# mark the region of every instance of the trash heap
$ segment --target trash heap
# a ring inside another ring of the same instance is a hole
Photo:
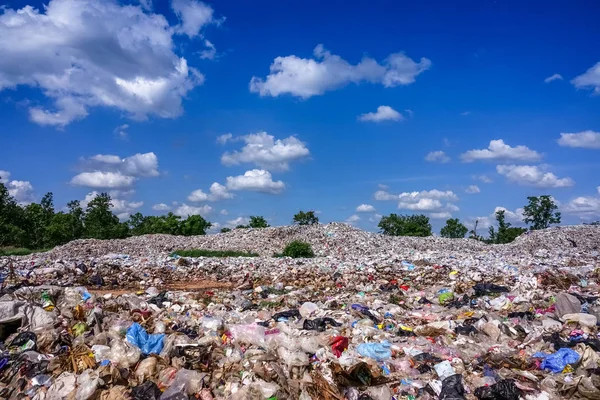
[[[472,399],[495,400],[580,398],[600,399],[600,339],[597,326],[600,315],[600,227],[582,226],[548,229],[527,234],[510,245],[486,245],[472,240],[432,238],[393,238],[367,233],[342,224],[238,230],[225,234],[189,238],[155,235],[112,241],[78,240],[44,254],[0,259],[2,288],[0,300],[0,399],[168,399],[298,399],[307,400]],[[255,258],[183,258],[171,255],[172,250],[193,248],[254,251],[263,256]],[[296,238],[311,243],[317,257],[309,260],[271,257]]]

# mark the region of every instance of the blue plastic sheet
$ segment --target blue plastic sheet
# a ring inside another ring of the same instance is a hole
[[[386,341],[381,343],[363,343],[358,346],[357,350],[360,355],[374,359],[377,361],[384,361],[390,359],[392,355],[391,348],[391,344]]]
[[[543,358],[541,369],[546,369],[551,371],[555,373],[559,373],[563,371],[568,364],[573,364],[578,362],[581,356],[575,351],[571,349],[567,348],[561,348],[555,353],[549,355],[544,353],[539,352],[534,354],[533,357],[538,358]]]
[[[144,328],[137,323],[133,323],[127,331],[126,338],[128,342],[140,348],[141,352],[146,355],[149,354],[158,354],[162,351],[164,343],[163,344],[165,334],[148,334]]]

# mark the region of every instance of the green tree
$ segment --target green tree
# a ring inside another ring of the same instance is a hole
[[[63,244],[80,237],[73,234],[73,227],[75,224],[73,215],[69,213],[60,212],[53,215],[51,220],[46,229],[46,234],[47,240],[45,246],[51,247]]]
[[[267,222],[265,218],[261,216],[250,216],[249,227],[252,228],[266,228],[270,226]]]
[[[488,242],[491,243],[502,244],[509,243],[513,241],[519,236],[525,232],[526,232],[526,229],[518,227],[512,227],[510,223],[506,222],[505,215],[505,210],[498,210],[495,214],[496,220],[498,224],[498,229],[499,230],[495,231],[493,225],[489,229],[489,237]]]
[[[110,239],[119,237],[123,230],[120,224],[118,217],[112,213],[111,208],[112,207],[111,198],[107,193],[101,193],[89,202],[86,209],[84,219],[85,237],[100,239]]]
[[[212,226],[212,224],[199,215],[191,215],[181,222],[181,234],[186,236],[201,235],[205,235],[207,230]]]
[[[67,203],[67,207],[69,210],[70,219],[71,239],[77,239],[82,237],[84,233],[84,216],[85,214],[80,204],[80,200],[74,200]]]
[[[0,246],[15,246],[24,247],[26,244],[27,238],[24,227],[25,218],[23,209],[19,207],[16,201],[10,194],[4,183],[0,182]]]
[[[319,220],[317,216],[315,216],[315,212],[313,211],[303,212],[305,211],[299,211],[298,213],[294,215],[293,219],[293,223],[295,224],[302,225],[309,225],[318,224]]]
[[[306,242],[296,240],[289,243],[285,248],[281,255],[283,256],[295,258],[310,258],[314,257],[314,253],[310,244]]]
[[[464,224],[460,223],[459,219],[455,218],[456,219],[448,219],[445,226],[441,229],[440,234],[442,237],[451,238],[464,238],[468,231],[468,228]]]
[[[241,225],[238,225],[234,228],[237,229],[246,229],[251,228],[247,225],[239,224]]]
[[[551,196],[547,195],[543,195],[538,197],[528,197],[529,204],[525,206],[523,214],[524,218],[523,221],[527,224],[532,224],[529,230],[536,230],[548,228],[552,224],[560,224],[561,220],[561,213],[556,211],[558,207],[553,200]]]
[[[378,225],[384,235],[399,236],[412,236],[423,237],[432,236],[431,225],[427,216],[421,214],[419,215],[405,215],[389,214],[391,215],[382,217]]]
[[[220,232],[222,233],[226,233],[231,231],[231,228],[226,227],[222,227],[224,228],[221,228]]]
[[[45,243],[46,229],[48,224],[47,219],[47,215],[43,207],[37,203],[30,203],[24,209],[25,213],[27,242],[26,240],[25,247],[33,249],[38,249],[43,248]]]

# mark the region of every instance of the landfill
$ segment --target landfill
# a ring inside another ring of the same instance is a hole
[[[227,233],[192,237],[149,235],[119,240],[77,240],[42,254],[0,258],[0,398],[48,400],[59,399],[143,400],[218,399],[383,400],[396,399],[495,400],[600,399],[600,338],[597,325],[600,317],[600,226],[568,226],[530,232],[505,245],[490,245],[471,239],[392,237],[361,231],[344,223],[255,229],[237,229]],[[172,251],[187,249],[235,250],[258,253],[260,257],[178,257]],[[275,256],[293,239],[310,242],[316,257],[295,259]]]

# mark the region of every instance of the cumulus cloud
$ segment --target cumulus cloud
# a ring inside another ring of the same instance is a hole
[[[600,132],[590,131],[592,130],[588,130],[577,133],[560,133],[561,136],[558,142],[560,146],[577,148],[600,149]]]
[[[480,193],[480,188],[476,185],[470,185],[470,186],[466,188],[465,192],[469,194],[473,194]]]
[[[138,154],[124,158],[114,155],[97,154],[88,158],[81,158],[82,169],[93,170],[80,173],[71,179],[71,184],[77,186],[81,186],[93,188],[104,188],[121,189],[131,187],[138,178],[143,177],[155,177],[159,175],[158,168],[158,157],[152,152],[148,153]]]
[[[448,219],[452,217],[452,214],[449,212],[436,212],[432,213],[429,213],[429,217],[433,219]]]
[[[524,186],[533,186],[543,188],[561,188],[574,186],[575,182],[569,177],[563,178],[559,178],[551,172],[547,172],[544,166],[518,165],[498,165],[496,168],[498,173],[505,176],[508,180]]]
[[[127,140],[128,139],[128,135],[127,130],[129,127],[129,125],[127,124],[123,124],[114,129],[114,134],[116,134],[119,138],[123,140]]]
[[[204,40],[204,44],[206,47],[206,49],[200,52],[200,58],[202,59],[206,59],[213,60],[216,56],[216,49],[214,45],[208,40]]]
[[[430,212],[429,216],[433,218],[433,214],[450,213],[460,210],[453,202],[458,201],[458,197],[453,191],[442,191],[434,189],[428,190],[409,192],[405,192],[398,194],[392,194],[384,190],[380,190],[375,193],[374,198],[381,201],[391,200],[398,201],[398,209],[423,212]]]
[[[200,189],[194,191],[188,196],[188,200],[192,202],[216,201],[233,198],[234,194],[229,192],[226,186],[220,184],[215,181],[211,186],[208,194],[204,192]]]
[[[328,91],[337,89],[351,83],[358,84],[364,82],[381,84],[385,87],[392,87],[411,84],[418,75],[431,67],[431,61],[424,57],[417,63],[403,53],[392,53],[381,63],[369,57],[365,57],[356,65],[351,64],[337,55],[332,54],[320,44],[313,50],[314,58],[301,58],[294,55],[276,57],[270,68],[270,74],[264,79],[255,76],[251,79],[249,87],[251,92],[258,93],[262,96],[271,96],[276,97],[283,94],[288,94],[305,99],[317,95],[321,95]]]
[[[138,202],[125,200],[124,199],[116,198],[113,195],[117,193],[111,193],[111,211],[114,212],[121,221],[128,219],[130,215],[138,209],[142,207],[144,203],[141,201]],[[92,191],[87,194],[83,200],[81,200],[80,204],[83,209],[86,209],[90,201],[100,194],[98,191]]]
[[[181,23],[175,27],[175,31],[180,34],[184,34],[192,38],[199,36],[202,28],[207,25],[213,23],[220,23],[220,20],[214,18],[214,12],[212,8],[204,3],[196,0],[172,0],[171,6],[175,14],[179,19]]]
[[[584,220],[596,219],[600,217],[600,185],[596,188],[598,196],[595,197],[591,196],[585,196],[577,197],[571,200],[563,206],[560,206],[560,212],[577,216]]]
[[[600,94],[600,62],[598,62],[584,73],[574,78],[571,82],[576,88],[581,89],[588,88],[593,89],[595,94]]]
[[[152,207],[153,210],[158,211],[168,211],[172,208],[170,206],[164,203],[160,203],[158,204],[154,204]]]
[[[376,112],[372,112],[361,114],[358,118],[359,121],[369,121],[373,122],[392,121],[399,121],[403,119],[403,115],[389,106],[379,106]]]
[[[556,80],[563,80],[563,79],[562,75],[558,74],[553,74],[553,75],[546,78],[544,80],[545,83],[549,83]]]
[[[510,161],[536,161],[540,160],[542,156],[537,152],[521,145],[515,147],[505,144],[502,139],[490,141],[488,148],[479,150],[476,149],[467,151],[461,155],[462,162],[487,161],[495,161],[499,160]]]
[[[0,183],[7,184],[10,179],[11,173],[7,171],[1,170],[0,171]]]
[[[486,175],[474,175],[471,177],[475,180],[478,180],[484,183],[488,184],[493,182],[493,180],[489,177]]]
[[[517,208],[514,212],[506,208],[501,206],[497,206],[492,213],[486,216],[479,217],[475,218],[469,218],[469,222],[473,224],[477,219],[478,223],[478,228],[486,229],[496,224],[496,212],[501,211],[505,211],[505,216],[506,222],[517,225],[523,225],[523,217],[524,208]]]
[[[51,109],[33,105],[29,110],[30,119],[35,123],[63,127],[76,120],[85,118],[92,107],[107,107],[123,112],[133,119],[142,120],[152,115],[163,118],[174,118],[183,114],[182,99],[193,89],[204,82],[204,76],[195,68],[188,66],[187,60],[174,52],[173,34],[181,32],[192,37],[198,35],[203,26],[214,21],[211,8],[195,0],[173,0],[172,6],[182,23],[173,28],[163,15],[147,12],[141,7],[120,4],[112,1],[94,0],[52,0],[41,10],[28,5],[20,9],[4,8],[0,13],[0,52],[4,55],[0,60],[0,90],[22,86],[38,87],[44,95],[55,103]]]
[[[443,151],[435,151],[428,153],[425,158],[425,160],[431,162],[435,162],[446,163],[450,161],[450,157],[446,155],[447,154]]]
[[[222,155],[221,162],[225,165],[229,166],[244,163],[251,163],[265,169],[281,171],[285,171],[289,169],[290,162],[298,160],[307,157],[310,153],[305,144],[293,136],[283,139],[279,139],[275,140],[274,136],[270,135],[265,132],[261,132],[244,136],[238,138],[246,143],[242,148],[241,151],[227,152]]]
[[[73,185],[94,188],[123,188],[130,187],[135,182],[135,177],[123,175],[121,172],[110,172],[96,171],[94,172],[83,172],[73,177],[70,182]]]
[[[225,144],[233,138],[233,135],[230,133],[226,133],[228,134],[225,134],[218,136],[216,140],[217,142],[218,143],[223,145]]]
[[[244,175],[235,176],[226,178],[226,185],[227,189],[235,191],[253,191],[274,194],[280,194],[285,188],[285,184],[281,181],[273,181],[270,172],[263,170],[255,169],[253,170],[246,171]]]
[[[352,215],[345,220],[345,222],[351,225],[353,225],[360,220],[360,217],[358,215],[354,214],[355,215]]]
[[[372,213],[376,211],[375,207],[371,205],[367,204],[361,204],[356,208],[356,212],[367,213]]]
[[[174,214],[186,218],[192,215],[200,215],[203,217],[210,214],[213,210],[211,206],[207,205],[203,205],[198,207],[188,205],[183,203],[174,210]]]
[[[223,209],[220,211],[221,216],[222,215],[227,215],[229,214],[228,211],[229,210]]]
[[[238,217],[238,218],[231,220],[230,220],[226,222],[225,227],[231,228],[232,229],[240,225],[244,225],[245,226],[249,224],[249,218],[247,217]]]
[[[34,201],[34,190],[32,184],[28,181],[13,180],[7,182],[6,185],[10,196],[11,196],[20,204],[28,204]]]

